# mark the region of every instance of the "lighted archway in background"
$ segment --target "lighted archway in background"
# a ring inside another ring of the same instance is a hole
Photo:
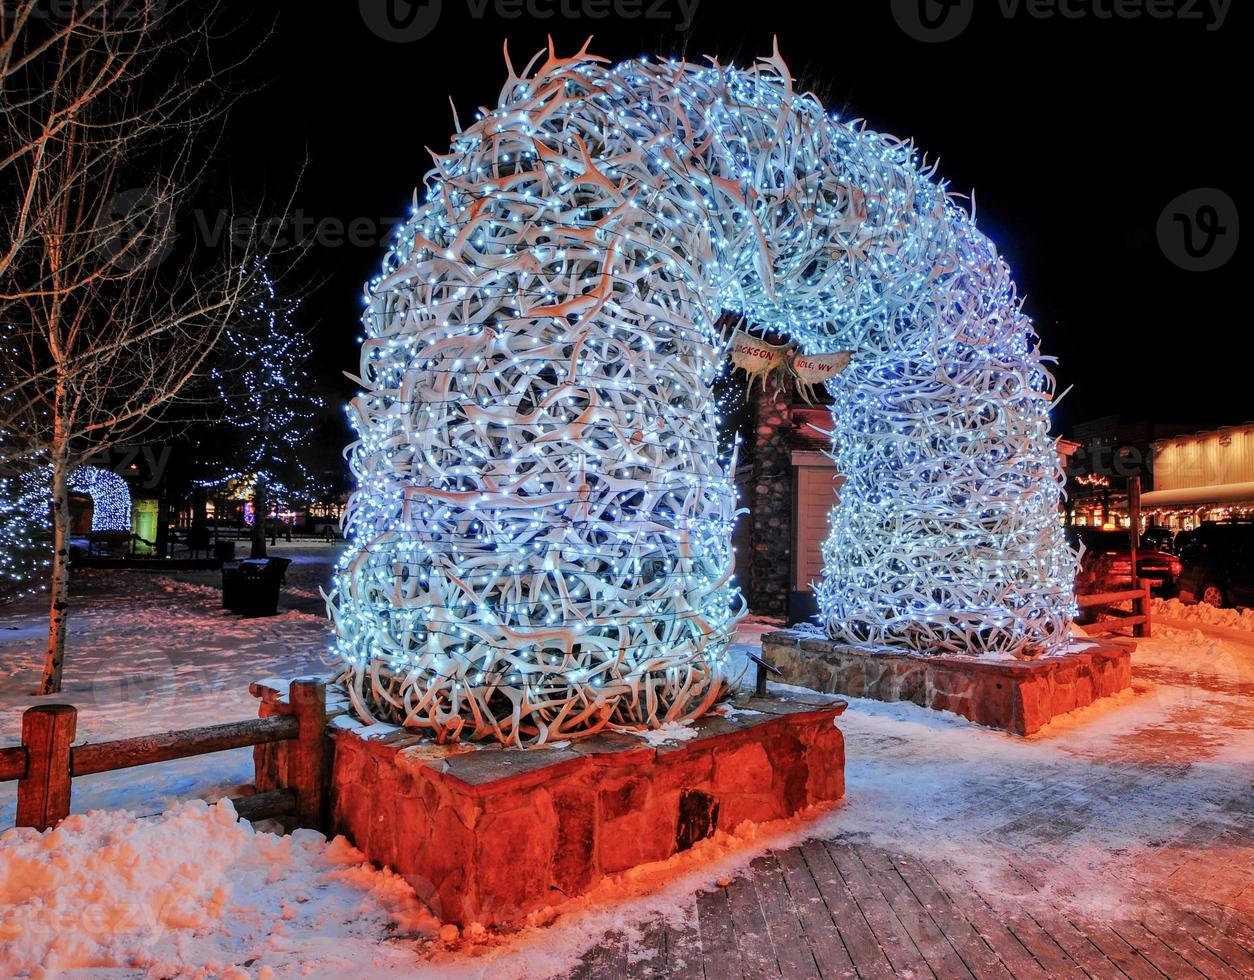
[[[131,514],[132,505],[130,488],[124,479],[114,472],[93,466],[83,466],[74,471],[68,482],[69,490],[89,495],[93,503],[92,520],[92,531],[132,531]]]
[[[830,117],[815,98],[797,93],[778,53],[750,71],[669,61],[608,64],[584,51],[566,60],[550,52],[537,71],[510,72],[497,108],[454,137],[376,278],[369,284],[352,465],[359,484],[344,518],[350,543],[329,605],[359,711],[440,734],[526,743],[585,733],[606,723],[657,724],[702,713],[726,691],[724,660],[739,607],[730,538],[737,511],[710,391],[725,354],[715,320],[728,308],[793,337],[806,352],[852,350],[853,365],[833,383],[836,460],[847,479],[826,545],[820,616],[831,638],[948,654],[1034,656],[1063,644],[1072,611],[1073,562],[1056,515],[1062,475],[1048,430],[1053,386],[1004,261],[909,144]]]

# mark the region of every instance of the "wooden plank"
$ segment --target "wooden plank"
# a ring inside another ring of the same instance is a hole
[[[230,799],[241,820],[254,821],[292,815],[296,813],[296,794],[288,789],[277,789]]]
[[[1076,603],[1079,608],[1084,608],[1140,599],[1145,595],[1145,589],[1138,589],[1104,593],[1091,593],[1076,596]]]
[[[1087,935],[1063,915],[1029,912],[1029,916],[1045,934],[1061,947],[1068,957],[1090,976],[1113,976],[1118,970],[1117,966],[1095,945],[1088,939]]]
[[[861,903],[847,883],[826,848],[816,842],[809,842],[801,849],[807,868],[837,929],[843,950],[853,970],[862,977],[896,975],[890,956]]]
[[[1049,980],[1048,975],[1036,959],[1006,924],[1002,915],[994,911],[976,889],[948,865],[938,864],[930,868],[936,882],[952,900],[961,905],[968,919],[986,941],[996,952],[1000,960],[1017,980]]]
[[[1138,923],[1129,921],[1116,923],[1112,928],[1131,947],[1135,949],[1157,969],[1166,976],[1179,980],[1186,978],[1196,979],[1204,977],[1201,973]]]
[[[1187,921],[1194,925],[1193,934],[1208,937],[1207,946],[1218,953],[1211,939],[1218,936],[1234,947],[1233,954],[1238,957],[1243,953],[1251,959],[1249,974],[1254,977],[1254,929],[1230,908],[1192,899],[1185,899],[1175,907],[1181,914],[1187,916]],[[1226,962],[1230,962],[1226,956],[1221,956]]]
[[[744,975],[743,966],[735,936],[735,928],[727,896],[723,889],[717,888],[712,891],[702,891],[697,894],[697,908],[704,967],[707,977],[716,977],[722,980],[736,980]]]
[[[74,746],[71,755],[73,775],[78,776],[122,769],[294,738],[298,735],[299,723],[294,716],[275,716],[147,736]]]
[[[905,856],[892,855],[891,860],[917,901],[924,907],[967,968],[976,978],[995,978],[999,980],[1012,980],[1011,975],[992,948],[972,926],[956,903],[942,892],[925,865],[916,859]]]
[[[745,975],[739,945],[736,940],[736,928],[726,890],[718,887],[696,893],[698,930],[703,968],[707,976],[739,978]]]
[[[806,861],[798,847],[775,854],[790,897],[797,912],[807,946],[823,977],[848,976],[856,968],[860,976],[892,976],[892,968],[855,903],[849,911],[840,914],[845,932],[838,928],[836,918],[825,901]],[[866,940],[859,938],[864,932]]]
[[[783,872],[775,856],[769,853],[754,860],[750,867],[750,877],[770,935],[781,977],[785,980],[818,980],[822,975],[808,943],[801,917],[789,891]]]
[[[852,849],[877,884],[895,913],[937,977],[972,978],[972,973],[926,909],[910,889],[886,852],[872,846],[859,845]]]
[[[22,779],[25,775],[27,764],[27,751],[25,746],[19,745],[0,749],[0,782]]]
[[[1021,909],[1013,908],[1001,912],[1010,930],[1028,950],[1051,978],[1066,978],[1070,980],[1083,980],[1087,975],[1055,939],[1031,916]]]
[[[781,977],[777,954],[750,877],[742,875],[732,880],[726,888],[728,902],[735,928],[735,937],[739,949],[743,973],[746,980],[770,980]]]
[[[1131,980],[1162,980],[1163,974],[1108,927],[1094,922],[1081,922],[1076,927],[1109,959]]]
[[[928,963],[850,844],[829,841],[823,851],[839,874],[875,936],[881,949],[898,975],[909,971],[925,977],[933,973]],[[821,862],[816,852],[812,867]],[[806,851],[808,861],[811,854]]]
[[[702,949],[699,929],[695,923],[676,924],[668,922],[666,926],[666,968],[665,975],[672,980],[705,980]]]
[[[626,977],[630,980],[641,980],[668,975],[666,964],[666,923],[659,918],[652,918],[641,925],[638,939],[633,936],[628,945]]]
[[[620,934],[612,933],[603,937],[597,945],[584,954],[580,962],[568,976],[573,980],[618,980],[626,975],[627,945],[625,938]]]
[[[26,750],[28,762],[25,774],[18,782],[16,817],[16,827],[33,827],[42,832],[54,826],[69,815],[71,795],[71,746],[75,736],[77,712],[74,705],[55,703],[27,708],[22,717],[22,743]]]
[[[1190,934],[1189,930],[1177,919],[1174,923],[1166,916],[1161,916],[1154,922],[1144,920],[1139,924],[1205,976],[1219,980],[1240,980],[1250,974],[1239,971],[1215,954],[1198,938]]]

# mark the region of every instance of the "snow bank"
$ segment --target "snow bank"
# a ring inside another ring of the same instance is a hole
[[[1177,599],[1164,600],[1156,597],[1151,599],[1151,616],[1185,622],[1192,622],[1229,629],[1254,632],[1254,609],[1248,608],[1235,609],[1231,608],[1222,609],[1205,603],[1186,604]]]
[[[239,821],[229,800],[211,806],[199,801],[185,803],[159,818],[143,819],[122,810],[72,816],[48,833],[19,828],[0,834],[0,975],[54,975],[70,969],[113,968],[167,977],[201,970],[226,977],[271,976],[301,972],[301,963],[319,961],[319,974],[366,967],[389,951],[412,958],[412,937],[430,936],[438,928],[403,879],[365,864],[363,855],[340,837],[330,842],[314,831],[299,830],[287,838],[259,832]]]

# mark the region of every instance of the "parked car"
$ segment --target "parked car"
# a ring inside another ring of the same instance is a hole
[[[1206,523],[1189,533],[1181,542],[1181,558],[1184,568],[1179,585],[1180,599],[1187,601],[1201,601],[1218,607],[1254,605],[1254,522]]]
[[[1076,582],[1077,593],[1082,594],[1131,589],[1133,585],[1130,536],[1128,530],[1108,530],[1097,528],[1076,527],[1070,529],[1072,546],[1078,548],[1083,545]],[[1156,549],[1137,547],[1137,576],[1141,581],[1149,583],[1151,592],[1166,598],[1176,595],[1177,582],[1182,570],[1182,561],[1174,555]]]
[[[1140,544],[1141,548],[1172,554],[1178,554],[1174,542],[1177,533],[1169,528],[1159,527],[1149,527],[1142,534]]]

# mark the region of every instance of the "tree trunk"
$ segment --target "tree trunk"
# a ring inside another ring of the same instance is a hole
[[[268,500],[264,480],[259,478],[255,484],[253,497],[254,511],[254,521],[251,539],[251,558],[267,558],[266,528],[268,509]]]
[[[40,695],[54,694],[61,691],[63,666],[68,622],[70,525],[69,493],[68,489],[69,461],[58,453],[53,460],[50,486],[53,524],[53,549],[50,572],[50,615],[46,659],[40,687]]]

